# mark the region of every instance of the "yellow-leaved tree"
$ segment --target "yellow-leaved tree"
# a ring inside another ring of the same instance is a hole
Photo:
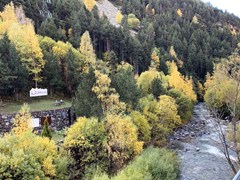
[[[140,20],[133,14],[129,14],[128,17],[127,21],[130,28],[137,29],[138,28],[140,24]]]
[[[45,63],[41,49],[39,45],[38,38],[35,32],[34,27],[31,22],[29,22],[22,24],[17,21],[17,18],[15,13],[13,4],[11,3],[12,4],[6,6],[4,10],[1,14],[2,19],[1,26],[3,23],[3,27],[0,28],[0,37],[3,33],[7,33],[10,40],[15,44],[16,48],[20,54],[21,58],[21,60],[27,68],[30,74],[33,74],[33,80],[35,81],[35,85],[37,88],[37,83],[41,81],[40,73],[44,67]]]
[[[88,71],[91,65],[94,68],[96,64],[96,56],[91,40],[90,36],[88,31],[87,31],[82,35],[80,45],[80,52],[83,56],[85,64],[84,71],[88,72]]]
[[[145,95],[146,95],[150,93],[152,83],[154,79],[160,79],[162,83],[163,86],[166,87],[167,87],[166,79],[164,74],[161,72],[159,72],[155,69],[150,69],[150,70],[143,72],[137,80],[137,84],[141,90],[144,96]]]
[[[169,68],[169,73],[171,73],[167,76],[170,87],[172,87],[181,92],[189,98],[194,102],[196,102],[196,95],[193,89],[193,82],[191,78],[184,78],[178,70],[178,69],[175,63],[173,62],[167,62],[167,64]]]
[[[157,69],[158,68],[160,67],[160,63],[159,52],[160,54],[159,48],[158,50],[155,46],[155,48],[153,48],[151,56],[151,63],[150,67],[153,68]]]
[[[84,0],[84,4],[87,10],[91,12],[94,7],[96,3],[96,1],[94,0]]]
[[[130,118],[131,117],[127,117],[119,115],[112,115],[108,114],[106,117],[106,125],[105,125],[108,136],[107,138],[108,152],[110,160],[110,168],[112,172],[116,172],[118,169],[122,168],[125,163],[132,159],[142,151],[143,147],[143,142],[139,141],[138,140],[137,128],[135,127]]]
[[[161,95],[157,101],[153,96],[154,95],[149,95],[139,100],[141,101],[139,101],[141,111],[148,121],[150,125],[151,129],[151,139],[153,143],[159,146],[161,146],[165,144],[166,136],[167,136],[172,133],[174,128],[175,128],[182,123],[179,115],[178,114],[178,107],[175,101],[172,97],[165,95]]]
[[[146,12],[147,13],[153,15],[155,14],[155,10],[156,9],[152,8],[152,4],[150,5],[151,4],[147,4],[145,8]]]
[[[136,126],[138,130],[138,136],[139,140],[146,142],[149,142],[151,138],[151,128],[149,124],[148,119],[141,113],[137,111],[132,111],[130,115],[130,116],[132,119],[132,121]]]
[[[192,21],[192,23],[197,24],[199,23],[197,16],[195,16],[197,15],[193,16]]]
[[[97,165],[105,170],[108,164],[107,152],[106,148],[107,134],[103,122],[98,122],[98,119],[94,118],[90,118],[80,117],[75,124],[68,129],[66,138],[65,138],[63,147],[70,151],[71,156],[75,159],[74,167],[76,170],[76,176],[70,176],[74,179],[83,178],[85,172],[90,166]]]
[[[159,101],[157,104],[156,111],[160,121],[160,125],[161,124],[172,131],[174,128],[181,124],[181,120],[179,115],[178,114],[178,105],[177,107],[175,100],[171,97],[166,95],[162,95],[159,97]]]
[[[29,109],[29,106],[26,104],[24,104],[21,108],[19,112],[16,115],[14,119],[14,126],[12,130],[13,133],[17,135],[21,135],[21,134],[26,132],[29,131],[30,131],[31,133],[32,129],[31,125],[32,119]]]
[[[40,49],[38,38],[35,32],[34,28],[32,24],[25,24],[27,25],[22,25],[17,27],[13,26],[10,27],[8,33],[10,40],[13,41],[16,46],[17,49],[20,53],[22,62],[25,64],[29,72],[34,75],[33,79],[35,82],[37,88],[37,83],[41,81],[40,73],[45,65],[45,61],[43,60],[43,56],[41,48]]]
[[[182,17],[183,14],[182,13],[181,9],[178,9],[177,12],[178,16]]]
[[[37,178],[42,179],[67,179],[67,173],[68,161],[71,161],[67,156],[58,154],[57,148],[54,141],[47,138],[43,138],[34,134],[30,132],[25,132],[20,135],[12,134],[8,134],[0,138],[0,179],[33,179]]]
[[[175,51],[173,46],[171,46],[169,52],[169,53],[172,57],[177,58],[177,55]]]
[[[3,11],[1,12],[0,13],[0,38],[4,35],[12,24],[17,23],[17,18],[14,11],[14,6],[12,2],[11,3],[5,6]]]
[[[109,75],[104,74],[97,70],[95,72],[96,82],[93,87],[92,90],[95,94],[96,92],[97,97],[101,102],[103,113],[105,114],[109,113],[113,114],[117,114],[123,112],[126,108],[126,104],[120,101],[119,99],[119,95],[116,91],[115,89],[110,87],[111,81],[111,79],[107,76]]]
[[[206,93],[204,97],[205,101],[215,118],[211,120],[213,124],[216,129],[218,134],[221,141],[223,152],[227,161],[235,174],[239,168],[238,165],[236,166],[236,162],[233,161],[230,155],[230,151],[234,151],[236,155],[237,163],[238,164],[240,163],[240,152],[239,129],[240,105],[240,97],[239,99],[240,91],[240,70],[239,66],[240,62],[240,47],[238,47],[233,54],[226,59],[222,59],[222,61],[217,65],[214,73],[212,77],[208,77],[208,79],[205,84],[206,88]],[[227,115],[231,117],[231,122],[229,123],[229,127],[227,133],[222,130],[223,128],[221,122],[220,124],[222,118]],[[229,145],[229,140],[232,145],[230,149]]]
[[[123,17],[123,16],[121,12],[122,11],[118,11],[116,15],[116,18],[115,19],[118,24],[121,24]]]

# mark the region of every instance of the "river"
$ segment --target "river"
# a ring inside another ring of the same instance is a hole
[[[200,103],[195,106],[193,116],[191,121],[187,125],[175,132],[172,146],[175,148],[180,159],[181,180],[230,180],[233,176],[232,172],[223,154],[220,149],[221,149],[217,134],[214,127],[212,123],[213,117],[211,116],[204,103]]]

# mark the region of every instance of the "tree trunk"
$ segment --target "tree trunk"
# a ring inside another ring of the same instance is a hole
[[[109,54],[111,47],[110,46],[110,42],[108,36],[106,41],[107,45],[107,51]]]
[[[18,101],[19,99],[19,91],[17,90],[15,90],[15,100]]]

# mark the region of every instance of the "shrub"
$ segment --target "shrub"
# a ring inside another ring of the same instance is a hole
[[[129,26],[131,27],[129,28],[137,29],[138,28],[140,24],[140,20],[133,14],[129,14],[128,17],[127,21]]]
[[[175,154],[165,149],[160,149],[151,147],[147,149],[129,165],[117,175],[114,179],[118,180],[123,179],[129,179],[129,180],[134,178],[139,177],[135,179],[156,179],[173,180],[177,179],[178,173],[178,160]]]
[[[131,116],[133,122],[136,126],[138,129],[138,139],[146,142],[150,141],[151,135],[151,129],[147,119],[146,118],[146,117],[139,112],[137,111],[133,111],[130,116]]]
[[[84,171],[89,167],[94,165],[98,165],[103,168],[107,167],[106,166],[107,158],[105,142],[106,142],[106,132],[104,126],[104,124],[93,118],[89,119],[88,119],[84,117],[80,117],[82,118],[78,118],[77,122],[71,127],[67,130],[67,135],[64,142],[64,148],[70,151],[71,156],[72,156],[75,161],[74,168],[76,169],[74,177],[75,178],[83,177],[84,175]]]
[[[178,106],[178,113],[180,116],[181,120],[185,121],[185,122],[191,119],[194,105],[190,98],[189,98],[185,95],[179,91],[175,89],[172,89],[168,91],[168,95],[174,98],[176,102],[176,103]]]
[[[181,124],[181,120],[177,110],[178,106],[176,105],[175,101],[172,97],[165,95],[160,96],[158,101],[154,99],[153,95],[149,95],[145,97],[140,99],[139,104],[141,110],[144,116],[147,118],[151,128],[151,134],[152,142],[156,143],[155,144],[155,145],[160,146],[164,145],[167,136],[172,133],[174,128]]]
[[[47,118],[44,120],[44,125],[43,130],[41,134],[42,137],[48,137],[50,140],[52,138],[52,134],[50,129],[49,126]]]
[[[134,179],[139,180],[139,179],[150,180],[154,179],[167,180],[173,180],[178,179],[179,171],[179,161],[176,155],[172,152],[166,149],[161,149],[157,148],[149,147],[139,156],[133,161],[124,169],[118,173],[115,177],[114,177],[110,179],[117,180],[130,180]],[[109,180],[108,175],[104,174],[100,177],[99,174],[95,175],[94,180]]]
[[[154,82],[157,78],[157,82],[159,86],[161,86],[161,89],[158,90],[162,92],[159,94],[164,94],[164,90],[167,86],[167,84],[166,79],[164,74],[154,69],[151,69],[142,73],[141,74],[137,81],[137,85],[138,85],[142,92],[142,95],[145,96],[151,93],[154,93],[154,95],[156,95],[155,92],[154,92],[155,90],[153,86],[153,82],[156,83],[156,82]]]
[[[143,143],[144,142],[139,142],[137,136],[137,129],[131,121],[130,117],[126,117],[118,115],[107,115],[106,120],[106,128],[108,136],[107,145],[108,143],[108,149],[110,161],[110,171],[113,173],[122,168],[124,164],[130,160],[142,151]]]
[[[56,149],[55,143],[47,138],[43,138],[36,135],[28,131],[22,133],[19,135],[14,133],[5,135],[3,138],[0,138],[0,179],[35,179],[35,178],[44,179],[48,178],[53,179],[67,179],[67,172],[68,160],[67,156],[62,155],[58,154],[57,147]]]

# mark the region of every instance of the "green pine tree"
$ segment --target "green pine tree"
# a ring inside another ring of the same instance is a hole
[[[50,128],[49,129],[49,124],[47,118],[44,120],[44,125],[43,130],[41,134],[42,137],[48,137],[50,140],[52,138],[52,134]]]
[[[151,84],[150,91],[154,96],[156,98],[157,98],[161,95],[165,94],[166,93],[166,89],[163,87],[162,82],[159,78],[155,78],[152,82]]]

